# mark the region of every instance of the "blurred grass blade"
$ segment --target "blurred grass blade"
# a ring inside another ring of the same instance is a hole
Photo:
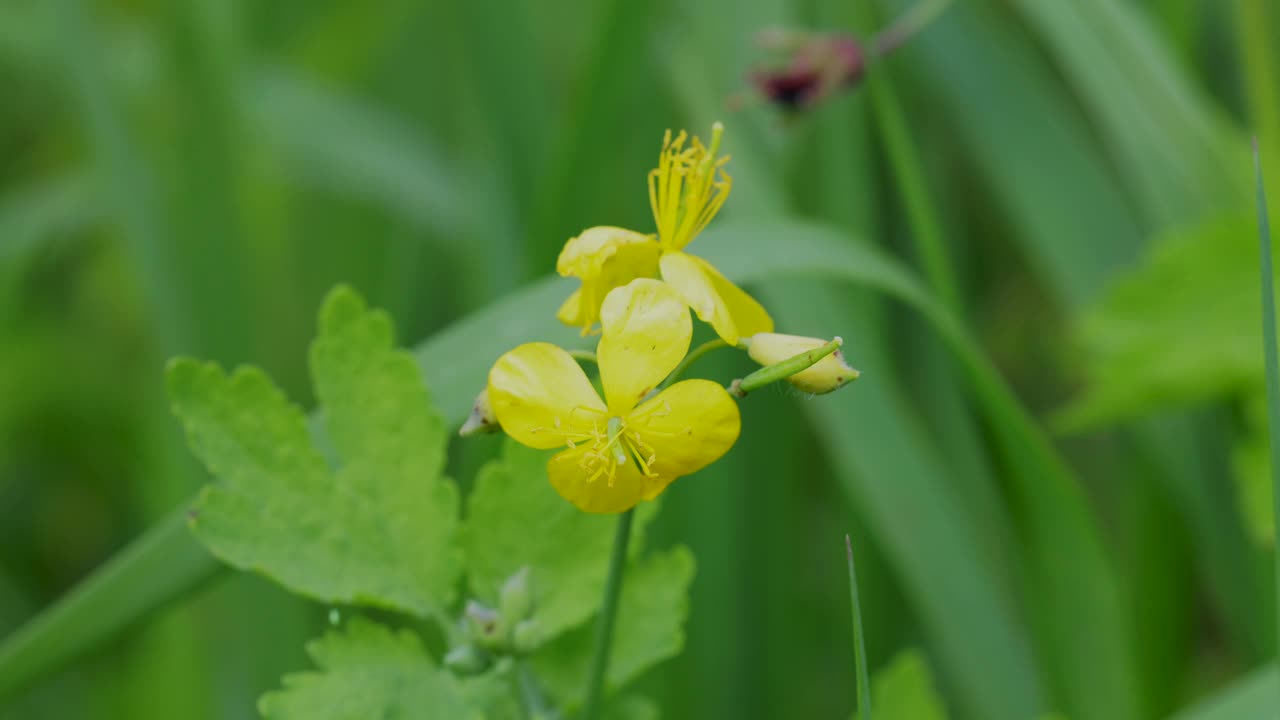
[[[224,568],[186,531],[186,509],[185,505],[112,558],[66,596],[0,643],[0,699],[53,671],[112,637],[121,629],[181,598],[218,574]]]
[[[6,264],[38,247],[45,240],[79,231],[101,219],[102,209],[96,198],[90,178],[82,174],[74,174],[52,179],[25,189],[10,192],[0,198],[0,264]]]
[[[1009,234],[1021,247],[1051,296],[1066,308],[1078,308],[1093,298],[1116,268],[1133,262],[1143,233],[1125,199],[1125,192],[1110,169],[1111,162],[1093,138],[1092,129],[1079,117],[1074,100],[1063,88],[1054,69],[1022,29],[990,7],[998,3],[957,2],[899,53],[903,62],[919,62],[919,78],[948,122],[948,127],[993,194],[995,203],[1014,231]],[[895,7],[905,7],[915,0],[895,2]]]
[[[1238,206],[1244,175],[1234,170],[1231,157],[1239,151],[1222,116],[1182,73],[1132,7],[1109,0],[1079,0],[1065,3],[1018,0],[1012,4],[1051,51],[1097,125],[1133,195],[1140,201],[1148,228],[1160,228],[1205,217],[1209,213]]]
[[[857,700],[859,709],[858,720],[871,720],[872,715],[869,679],[861,611],[858,593],[854,557],[850,536],[846,534],[845,539],[849,580],[853,638],[855,657],[855,668],[857,688]]]
[[[1010,472],[1009,497],[1020,523],[1031,621],[1059,692],[1078,718],[1137,717],[1139,704],[1130,629],[1120,600],[1118,582],[1081,488],[1049,442],[986,357],[951,314],[923,289],[914,277],[882,255],[864,247],[851,246],[819,226],[779,220],[735,227],[727,223],[708,231],[702,249],[726,251],[727,232],[733,232],[732,252],[716,258],[717,266],[732,277],[803,275],[831,277],[878,289],[918,310],[957,354]],[[840,427],[840,421],[834,418],[842,403],[831,402],[805,407],[820,418],[820,427]],[[835,458],[856,451],[835,439],[828,445]],[[860,402],[866,402],[871,388],[859,388]],[[1078,622],[1090,626],[1090,633],[1077,632]],[[851,357],[860,344],[849,340]],[[1059,622],[1063,617],[1076,617],[1077,623]],[[779,236],[789,238],[786,244],[771,241]],[[955,549],[944,544],[940,557]],[[1060,552],[1065,546],[1074,549],[1068,556]],[[785,307],[775,314],[786,319]]]
[[[1253,147],[1256,182],[1260,255],[1262,318],[1270,451],[1274,527],[1280,528],[1280,351],[1277,347],[1276,316],[1274,290],[1274,274],[1268,217],[1261,165],[1256,140]],[[1280,551],[1274,553],[1276,568],[1275,580],[1277,585],[1276,612],[1280,618]],[[1280,619],[1278,619],[1276,631],[1280,631]]]
[[[1175,716],[1169,720],[1254,720],[1275,717],[1276,708],[1280,706],[1280,672],[1274,664],[1259,669]]]
[[[319,87],[310,81],[280,68],[261,73],[246,93],[252,125],[282,153],[287,168],[299,183],[377,204],[399,217],[446,237],[464,225],[456,183],[439,153],[419,133],[396,117]]]

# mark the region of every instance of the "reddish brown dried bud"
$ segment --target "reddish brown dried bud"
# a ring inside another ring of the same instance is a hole
[[[781,61],[775,67],[753,70],[750,76],[751,82],[765,100],[788,110],[805,109],[817,103],[839,88],[853,85],[862,77],[866,59],[861,45],[851,35],[830,33],[822,34],[773,30],[760,34],[759,45],[779,54]]]

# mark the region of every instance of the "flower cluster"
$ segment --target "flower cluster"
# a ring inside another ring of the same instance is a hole
[[[777,334],[766,309],[705,260],[683,251],[715,217],[727,198],[733,181],[724,170],[729,158],[718,154],[724,128],[716,123],[709,146],[683,132],[664,136],[658,167],[649,173],[649,192],[656,232],[645,234],[617,227],[593,227],[568,240],[557,262],[559,274],[580,279],[581,285],[557,311],[559,320],[600,336],[595,355],[603,398],[572,354],[555,345],[539,342],[524,344],[499,357],[463,433],[495,424],[516,441],[533,448],[561,450],[548,461],[548,477],[558,493],[586,512],[618,513],[657,496],[676,479],[695,472],[725,455],[739,435],[741,422],[736,397],[773,380],[786,379],[804,391],[817,394],[834,390],[859,376],[838,353],[839,342]],[[687,357],[693,332],[689,309],[714,329],[724,346],[741,348],[765,368],[726,387],[706,379],[675,380]]]

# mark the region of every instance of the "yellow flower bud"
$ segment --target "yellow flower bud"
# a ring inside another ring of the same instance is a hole
[[[493,433],[501,429],[489,399],[487,386],[475,399],[471,413],[459,431],[460,436],[465,437],[480,433]]]
[[[826,345],[828,341],[809,337],[772,333],[759,333],[743,340],[752,359],[763,366],[773,365]],[[814,394],[829,393],[858,378],[860,373],[845,362],[841,352],[837,350],[810,367],[787,378],[790,383],[802,391]]]

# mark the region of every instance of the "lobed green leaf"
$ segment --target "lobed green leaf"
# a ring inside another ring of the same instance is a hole
[[[932,674],[923,655],[915,650],[904,650],[896,655],[886,667],[877,672],[873,680],[874,717],[879,717],[891,720],[946,720],[949,716],[934,687]],[[855,712],[854,719],[859,720],[859,715]]]
[[[321,312],[320,335],[312,347],[311,364],[328,439],[337,456],[332,465],[313,443],[305,416],[258,369],[242,368],[229,377],[217,367],[182,359],[171,364],[167,383],[175,412],[185,425],[194,452],[221,482],[205,488],[191,515],[191,529],[215,555],[237,568],[257,570],[292,590],[324,602],[374,605],[427,616],[450,602],[462,564],[456,538],[459,499],[455,485],[442,475],[446,427],[434,411],[412,355],[394,349],[390,322],[384,313],[369,311],[355,292],[341,287],[330,294]]]
[[[619,602],[617,625],[609,662],[606,691],[619,689],[650,667],[679,653],[684,643],[684,625],[688,612],[688,591],[695,572],[695,562],[691,552],[683,546],[632,563],[625,576]],[[531,664],[550,695],[571,710],[580,704],[585,692],[584,685],[592,653],[593,627],[585,626],[561,636],[546,646],[531,660]]]
[[[467,500],[467,516],[461,535],[471,592],[484,603],[496,607],[502,584],[523,567],[528,567],[534,600],[534,619],[539,636],[546,641],[586,621],[599,609],[616,522],[615,516],[583,513],[559,496],[548,482],[545,466],[550,453],[527,448],[508,440],[501,458],[483,467]],[[634,533],[640,534],[657,509],[656,503],[644,503],[638,508]],[[632,545],[633,555],[643,544],[638,542]]]
[[[308,652],[319,670],[285,676],[282,689],[266,693],[259,702],[259,711],[266,720],[365,720],[369,718],[398,718],[402,720],[482,720],[486,716],[470,706],[461,684],[448,672],[436,666],[425,651],[419,638],[408,630],[395,631],[371,621],[356,617],[343,628],[330,632],[308,645]]]

